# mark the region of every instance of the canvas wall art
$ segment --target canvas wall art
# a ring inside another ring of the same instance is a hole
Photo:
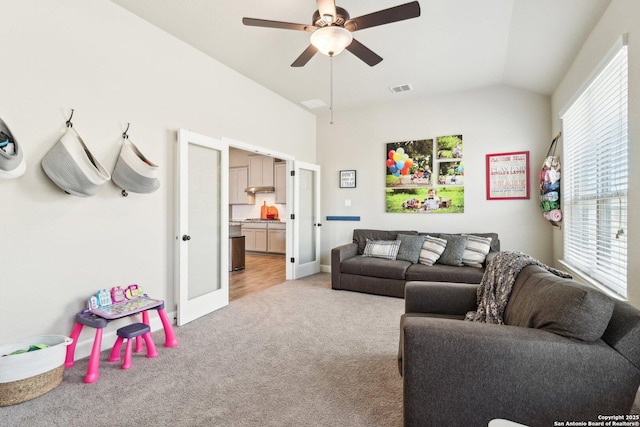
[[[405,213],[464,213],[464,177],[463,144],[462,135],[454,135],[428,139],[386,143],[386,212]]]

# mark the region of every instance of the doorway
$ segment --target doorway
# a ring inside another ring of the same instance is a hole
[[[286,221],[291,209],[286,200],[286,193],[290,186],[286,179],[286,161],[282,158],[231,146],[229,150],[229,164],[231,180],[236,179],[236,183],[230,182],[230,193],[237,191],[237,198],[230,197],[229,208],[229,226],[230,236],[243,236],[244,244],[244,266],[235,265],[229,272],[229,295],[230,301],[287,281],[286,245],[288,232]],[[256,165],[260,167],[263,163],[270,173],[268,182],[250,182],[250,169]],[[245,193],[245,188],[261,187],[254,193]],[[265,212],[270,214],[267,219]]]
[[[281,185],[274,181],[276,190],[280,187],[285,189],[284,197],[280,194],[279,215],[280,219],[279,230],[267,230],[266,237],[264,231],[256,233],[252,236],[246,233],[245,245],[249,254],[254,243],[263,248],[256,252],[262,255],[269,252],[284,253],[280,266],[284,265],[285,273],[285,280],[294,280],[320,271],[320,229],[321,225],[320,208],[320,169],[318,165],[297,161],[292,156],[223,137],[222,141],[228,144],[230,152],[230,165],[237,167],[246,167],[249,163],[249,156],[267,158],[273,161],[274,178],[278,169],[283,174]],[[242,225],[242,223],[232,221],[242,218],[258,218],[265,201],[259,193],[255,193],[254,200],[229,207],[229,224]],[[273,234],[280,243],[280,250],[270,251],[268,242],[265,249],[265,239]],[[245,197],[242,193],[237,197]]]

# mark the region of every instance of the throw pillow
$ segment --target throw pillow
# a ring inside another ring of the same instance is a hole
[[[594,288],[563,278],[558,277],[536,265],[532,265],[524,268],[517,277],[504,313],[504,323],[508,325],[540,329],[573,339],[586,342],[593,342],[602,337],[611,319],[615,304],[613,300]]]
[[[490,250],[492,239],[487,237],[483,237],[472,235],[466,235],[468,239],[465,248],[462,261],[464,265],[478,268],[482,268],[485,261],[486,256]]]
[[[440,257],[445,249],[447,242],[446,240],[431,236],[427,235],[423,244],[422,247],[419,258],[419,263],[425,265],[432,266]]]
[[[368,257],[372,257],[383,258],[392,260],[396,259],[401,242],[400,240],[393,240],[389,241],[383,240],[375,240],[375,241],[367,239],[367,242],[362,256]]]
[[[441,234],[439,238],[445,239],[447,242],[445,249],[440,257],[436,262],[440,264],[456,266],[463,266],[463,255],[468,237],[463,235]]]
[[[408,261],[414,264],[418,263],[424,241],[425,241],[426,236],[402,234],[398,234],[397,239],[401,241],[401,243],[397,255],[396,259]]]

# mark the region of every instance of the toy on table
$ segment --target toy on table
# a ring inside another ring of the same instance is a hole
[[[101,290],[95,295],[91,296],[88,300],[88,311],[105,319],[113,319],[143,311],[160,306],[163,302],[147,297],[143,292],[142,287],[136,284],[132,284],[122,290],[122,286],[115,286],[109,292],[106,288]]]
[[[88,300],[88,309],[91,310],[109,306],[128,300],[132,300],[144,296],[142,288],[136,284],[132,284],[123,290],[120,286],[115,286],[109,291],[106,289],[99,290],[96,295],[92,295]]]
[[[111,289],[111,295],[112,303],[117,303],[123,301],[125,298],[124,292],[119,285]]]
[[[110,294],[106,289],[102,289],[95,295],[90,297],[88,301],[88,308],[91,309],[112,304],[112,300]]]
[[[144,311],[161,306],[163,306],[163,301],[150,298],[146,296],[140,296],[142,297],[135,298],[131,300],[127,300],[107,306],[94,308],[89,310],[92,313],[109,320],[115,319]]]
[[[142,290],[141,286],[140,288],[137,284],[133,284],[129,286],[124,290],[124,294],[125,298],[130,300],[138,297],[143,296]]]

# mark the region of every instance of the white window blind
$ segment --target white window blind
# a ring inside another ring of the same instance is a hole
[[[564,224],[564,262],[581,274],[625,298],[627,294],[627,204],[628,178],[627,94],[628,80],[627,46],[623,45],[562,116],[564,143],[563,188]]]

